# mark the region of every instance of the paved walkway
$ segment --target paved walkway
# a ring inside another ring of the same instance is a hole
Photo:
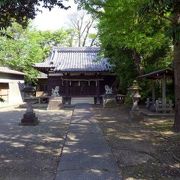
[[[74,111],[69,129],[63,150],[60,160],[55,180],[118,180],[122,179],[118,173],[118,168],[116,163],[112,156],[111,151],[101,131],[101,130],[96,122],[93,118],[90,105],[77,105]]]

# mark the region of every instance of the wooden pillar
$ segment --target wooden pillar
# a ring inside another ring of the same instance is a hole
[[[100,80],[96,80],[96,96],[99,96],[100,91],[98,90],[100,90],[99,81]]]
[[[65,96],[68,97],[68,82],[69,81],[65,80]]]
[[[97,82],[96,85],[97,83],[96,89],[96,93],[98,103],[100,100],[100,85],[99,80],[95,81]]]
[[[164,106],[166,103],[166,78],[165,73],[162,80],[162,102]]]
[[[48,88],[47,86],[48,93],[48,96],[51,96],[52,86],[52,77],[50,76],[48,76],[48,83],[47,81],[48,85],[47,84]]]
[[[152,99],[153,105],[155,102],[155,82],[156,81],[152,80]]]

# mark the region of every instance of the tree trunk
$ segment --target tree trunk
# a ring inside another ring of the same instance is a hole
[[[180,34],[179,30],[180,24],[180,5],[177,0],[174,4],[174,71],[175,89],[175,112],[174,129],[175,131],[180,132],[180,36],[179,38]]]
[[[174,126],[174,130],[178,132],[180,131],[180,43],[176,43],[174,46],[174,70],[175,86],[175,117]]]
[[[132,55],[137,71],[138,75],[142,75],[143,74],[141,66],[141,58],[140,54],[135,51],[137,50],[134,50]]]

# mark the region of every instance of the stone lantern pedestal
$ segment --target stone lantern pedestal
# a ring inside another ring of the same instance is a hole
[[[132,107],[130,111],[130,117],[129,115],[130,120],[139,121],[143,119],[143,115],[140,113],[138,103],[141,97],[141,95],[139,93],[140,88],[136,80],[134,80],[133,83],[133,85],[128,89],[130,92],[133,103]]]
[[[31,98],[27,100],[26,99],[27,108],[25,114],[24,114],[22,119],[21,120],[20,126],[21,125],[34,126],[39,124],[38,118],[33,110],[32,104],[32,100]]]
[[[39,124],[38,118],[33,110],[32,103],[35,99],[34,98],[34,93],[35,91],[33,87],[32,86],[28,86],[23,89],[25,97],[25,100],[24,100],[26,103],[26,112],[24,114],[22,119],[21,120],[20,126],[21,125],[34,126]]]

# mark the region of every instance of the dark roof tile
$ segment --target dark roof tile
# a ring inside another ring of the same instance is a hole
[[[35,67],[40,68],[46,68],[46,67],[50,68],[54,68],[54,71],[60,71],[67,72],[71,71],[75,72],[82,71],[109,71],[110,69],[110,65],[108,62],[107,58],[98,58],[98,54],[100,50],[99,48],[91,47],[84,47],[82,48],[53,48],[51,55],[51,56],[42,63],[39,63],[35,64]]]

